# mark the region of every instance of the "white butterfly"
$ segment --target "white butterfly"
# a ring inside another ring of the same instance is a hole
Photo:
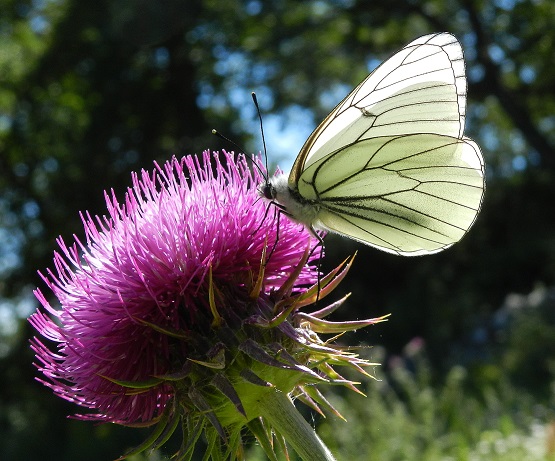
[[[408,256],[437,253],[451,246],[463,237],[475,221],[481,206],[485,189],[484,164],[478,144],[463,135],[465,120],[467,86],[462,48],[456,38],[447,33],[438,33],[417,38],[379,66],[340,103],[313,132],[303,146],[288,177],[283,174],[270,178],[259,186],[259,193],[276,204],[287,216],[311,229],[322,229],[348,237],[390,253]]]

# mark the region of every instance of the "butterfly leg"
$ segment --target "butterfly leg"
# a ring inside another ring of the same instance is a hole
[[[320,252],[318,260],[317,269],[317,293],[316,304],[319,300],[320,290],[321,292],[320,278],[322,262],[324,246],[324,241],[322,237],[317,233],[313,226],[307,228],[311,234],[313,236],[319,241],[312,249],[309,255],[309,259],[317,248],[320,247]]]
[[[289,214],[285,211],[285,207],[274,201],[268,203],[263,217],[260,224],[256,230],[253,234],[257,232],[262,226],[268,215],[271,205],[275,205],[274,212],[277,208],[276,237],[276,238],[270,251],[267,257],[267,262],[275,250],[277,246],[279,239],[280,219],[280,215],[283,213],[289,216]],[[274,214],[274,220],[276,217]]]

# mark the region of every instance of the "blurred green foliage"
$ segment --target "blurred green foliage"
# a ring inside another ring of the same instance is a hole
[[[406,346],[404,354],[394,358],[384,379],[376,382],[369,382],[365,389],[366,398],[352,393],[331,395],[332,404],[348,419],[347,423],[335,417],[318,421],[318,434],[329,442],[330,448],[339,460],[366,461],[421,460],[430,461],[457,460],[490,461],[548,461],[546,437],[550,427],[544,423],[548,412],[545,408],[532,410],[534,401],[531,396],[516,389],[504,379],[472,393],[468,392],[469,376],[465,368],[458,366],[451,368],[437,383],[419,339]],[[253,450],[253,459],[263,460],[258,448]]]
[[[393,313],[388,323],[358,334],[354,340],[382,344],[395,354],[414,336],[425,338],[433,381],[407,385],[413,392],[428,393],[430,412],[453,412],[460,425],[476,409],[476,420],[488,415],[491,402],[471,403],[436,397],[455,386],[453,398],[466,392],[483,393],[508,379],[513,394],[495,393],[508,423],[478,426],[473,434],[440,436],[441,428],[434,424],[421,435],[438,452],[467,444],[467,454],[449,450],[453,459],[481,459],[477,450],[520,431],[512,409],[522,394],[524,407],[549,403],[555,355],[553,304],[548,296],[535,308],[508,309],[509,293],[533,293],[536,286],[552,287],[555,283],[555,155],[555,27],[555,3],[547,0],[368,1],[358,0],[259,1],[163,0],[78,1],[74,0],[0,0],[0,374],[4,379],[0,396],[0,459],[83,460],[113,459],[142,438],[135,431],[66,420],[65,416],[79,411],[33,380],[35,373],[27,340],[32,333],[24,319],[36,306],[30,290],[43,284],[35,271],[51,267],[56,237],[83,236],[78,210],[104,214],[103,190],[114,189],[120,198],[130,183],[130,172],[152,167],[152,161],[229,147],[209,133],[214,127],[254,152],[262,146],[249,93],[256,90],[273,144],[268,144],[271,162],[284,161],[279,142],[311,130],[345,94],[384,58],[417,36],[438,31],[451,31],[461,40],[466,54],[469,89],[467,134],[481,145],[487,162],[488,186],[481,216],[467,237],[447,252],[423,258],[397,258],[329,235],[326,250],[329,268],[358,249],[358,258],[342,289],[354,292],[344,316],[350,318]],[[334,435],[354,435],[353,422],[360,426],[360,443],[374,445],[377,459],[414,459],[417,455],[401,451],[420,446],[411,437],[426,421],[425,405],[412,420],[398,405],[413,405],[408,389],[397,404],[374,397],[381,385],[370,382],[365,404],[351,396],[343,413],[352,422],[333,428]],[[391,430],[407,446],[394,455],[376,439]],[[452,372],[467,368],[470,377],[453,382]]]
[[[319,435],[326,441],[337,459],[353,461],[399,461],[412,460],[435,461],[552,461],[555,457],[555,433],[554,412],[545,405],[538,405],[534,397],[511,384],[506,378],[496,379],[471,392],[473,378],[463,366],[454,366],[438,380],[428,359],[425,344],[419,337],[408,343],[400,355],[388,358],[387,372],[376,370],[380,380],[368,382],[364,387],[365,397],[348,391],[330,394],[330,401],[348,420],[344,421],[334,416],[324,419],[318,416],[313,422]],[[155,461],[168,459],[160,451],[135,457],[130,461]],[[246,457],[252,461],[263,461],[267,459],[260,447],[253,446]],[[384,361],[387,357],[383,348],[373,348],[371,354],[373,360]],[[292,461],[299,459],[294,453],[290,453]]]

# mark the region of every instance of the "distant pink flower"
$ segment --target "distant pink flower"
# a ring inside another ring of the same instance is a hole
[[[326,353],[336,361],[359,367],[368,363],[318,340],[314,332],[337,331],[337,325],[320,319],[338,306],[312,314],[301,314],[299,309],[316,299],[316,291],[303,292],[318,279],[315,267],[306,264],[308,251],[318,242],[304,228],[282,217],[278,233],[275,210],[257,198],[256,186],[264,180],[257,170],[251,171],[245,158],[206,153],[199,159],[192,157],[172,160],[150,172],[133,175],[133,186],[120,204],[113,193],[106,195],[108,217],[83,216],[86,243],[77,239],[69,246],[59,237],[60,253],[54,253],[54,270],[41,275],[61,306],[55,309],[39,288],[34,293],[44,308],[31,316],[30,322],[43,337],[58,344],[54,351],[37,337],[31,340],[45,384],[61,397],[95,411],[79,418],[126,424],[156,424],[175,427],[182,417],[201,421],[205,431],[211,427],[223,438],[227,437],[237,417],[260,416],[251,408],[244,408],[241,382],[264,389],[268,384],[288,393],[296,387],[307,403],[317,405],[303,390],[303,384],[337,379],[325,362]],[[321,282],[322,297],[332,290],[334,277],[341,278],[345,272],[336,271],[334,276]],[[342,324],[347,329],[360,328],[377,320]],[[221,411],[220,398],[231,403],[229,413]],[[312,366],[311,354],[316,349],[319,355]]]

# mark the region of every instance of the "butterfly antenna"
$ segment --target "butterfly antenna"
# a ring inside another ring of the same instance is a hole
[[[235,142],[221,133],[216,130],[217,129],[212,129],[212,134],[229,143],[237,148],[239,152],[245,153],[245,150]],[[244,156],[249,159],[250,159],[255,168],[258,169],[259,173],[266,179],[266,175],[263,172],[259,165],[250,157],[246,155]]]
[[[268,167],[268,158],[266,145],[262,119],[261,113],[257,98],[255,92],[252,92],[251,94],[254,104],[256,108],[260,126],[262,141],[265,160],[265,168],[268,173]],[[267,179],[265,180],[268,181],[267,176],[263,176]]]
[[[221,133],[216,130],[217,129],[212,129],[212,134],[224,140],[237,148],[239,152],[245,152],[245,150],[235,142]]]

